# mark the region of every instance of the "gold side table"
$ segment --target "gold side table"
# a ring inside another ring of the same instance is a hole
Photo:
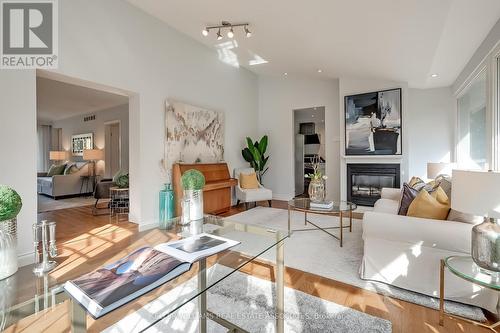
[[[484,270],[475,264],[471,256],[450,256],[441,260],[440,271],[440,293],[439,316],[439,325],[443,327],[444,317],[444,294],[445,278],[444,273],[446,267],[453,274],[458,277],[480,286],[494,290],[500,291],[500,274]],[[484,327],[496,332],[495,327],[500,326],[500,321],[490,325],[454,315],[448,314],[449,316],[461,319],[479,326]]]

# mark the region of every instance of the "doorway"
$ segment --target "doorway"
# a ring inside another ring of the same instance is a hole
[[[112,177],[120,171],[122,167],[121,162],[121,125],[120,121],[114,121],[105,123],[105,163],[106,167],[105,171],[105,175],[108,179]]]
[[[294,142],[294,173],[295,197],[308,197],[308,188],[310,180],[305,176],[314,173],[315,168],[324,176],[326,169],[326,163],[325,126],[325,106],[313,107],[293,110]]]

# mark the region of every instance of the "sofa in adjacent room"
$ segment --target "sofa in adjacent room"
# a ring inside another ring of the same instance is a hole
[[[38,173],[37,182],[37,193],[49,196],[55,199],[72,196],[80,195],[82,187],[82,180],[81,176],[88,176],[89,172],[87,162],[78,162],[74,163],[67,163],[61,175],[59,174],[49,176],[45,173]],[[71,173],[65,170],[68,168],[72,168]]]
[[[435,297],[439,297],[439,282],[440,260],[453,255],[467,256],[471,254],[471,230],[474,224],[447,220],[438,220],[407,216],[398,214],[401,190],[384,188],[381,194],[381,198],[375,204],[373,211],[365,212],[363,219],[363,229],[364,253],[360,270],[360,275],[362,279],[378,281],[409,290]],[[485,288],[481,288],[455,276],[446,270],[445,293],[446,299],[481,307],[495,313],[499,299],[497,292]]]

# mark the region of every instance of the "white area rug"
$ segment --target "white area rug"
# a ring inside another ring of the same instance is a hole
[[[236,272],[209,290],[207,299],[208,309],[216,313],[231,322],[250,332],[275,332],[275,326],[274,312],[275,290],[274,283],[239,272]],[[351,332],[355,333],[374,332],[384,333],[392,332],[392,325],[390,321],[372,316],[289,288],[285,288],[285,332]],[[137,332],[146,328],[152,322],[163,314],[168,314],[182,300],[188,298],[197,287],[197,279],[194,278],[146,305],[138,311],[127,316],[103,332],[110,333]],[[197,301],[191,301],[154,326],[148,329],[147,333],[164,332],[198,332],[199,319]],[[217,265],[209,270],[209,282],[230,271],[227,267]],[[225,328],[209,320],[206,330],[211,333],[228,332]]]
[[[37,202],[38,204],[37,209],[38,213],[71,208],[93,205],[95,203],[95,199],[91,196],[87,197],[78,197],[63,199],[55,200],[49,197],[42,195],[38,194],[37,197],[38,198]]]
[[[353,233],[348,232],[348,228],[344,230],[344,240],[343,247],[339,248],[339,242],[320,230],[293,233],[290,239],[285,241],[285,266],[291,267],[382,294],[434,309],[439,309],[439,299],[374,281],[367,281],[360,279],[358,271],[361,263],[363,253],[362,220],[353,220]],[[273,208],[257,207],[244,212],[227,218],[229,220],[242,223],[260,225],[276,229],[287,230],[287,210]],[[480,308],[445,300],[445,307],[447,312],[480,321],[487,320]],[[322,227],[338,225],[338,218],[320,215],[308,214],[308,219]],[[310,225],[304,227],[304,213],[292,211],[292,229],[314,228]],[[275,255],[274,251],[269,251],[262,256],[269,260],[274,261]],[[344,219],[344,225],[348,223],[348,219]],[[334,234],[338,234],[338,230],[333,230]]]

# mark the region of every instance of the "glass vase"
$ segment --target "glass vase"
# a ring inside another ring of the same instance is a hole
[[[309,184],[308,191],[309,197],[312,202],[323,202],[325,199],[325,184],[323,179],[312,179]]]
[[[16,249],[17,245],[17,222],[16,218],[8,220],[0,221],[0,280],[4,279],[14,274],[18,270],[17,253]]]
[[[169,228],[172,224],[174,216],[174,195],[172,186],[169,182],[163,186],[165,187],[159,192],[159,226],[161,229],[165,229]]]

